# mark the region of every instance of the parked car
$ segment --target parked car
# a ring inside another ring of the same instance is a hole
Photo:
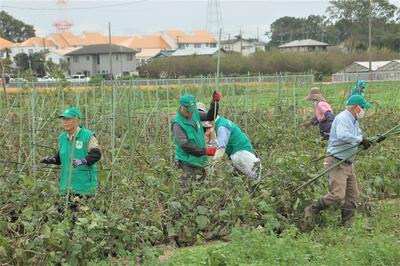
[[[45,76],[37,79],[39,83],[40,82],[54,82],[57,80],[54,78],[49,76]]]
[[[90,78],[85,76],[86,75],[79,74],[75,74],[77,75],[71,75],[71,77],[66,80],[70,81],[71,83],[76,82],[86,82],[90,81]]]
[[[27,82],[27,80],[23,78],[10,78],[10,82],[13,83],[22,83]]]

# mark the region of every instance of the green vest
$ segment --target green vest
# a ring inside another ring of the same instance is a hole
[[[365,92],[364,91],[364,90],[361,92],[360,93],[357,86],[354,86],[351,90],[351,92],[349,96],[350,97],[354,95],[358,95],[359,94],[364,97]]]
[[[73,159],[84,159],[88,154],[87,147],[90,139],[94,134],[93,132],[85,128],[81,128],[74,140],[70,141],[66,132],[61,133],[58,139],[59,147],[59,152],[61,164],[60,190],[61,194],[66,194],[68,187],[68,179],[71,178],[70,183],[70,193],[81,194],[95,194],[97,189],[97,184],[96,165],[89,166],[87,165],[82,165],[75,168],[74,165],[70,170],[70,160],[71,152],[73,152]]]
[[[182,127],[186,134],[189,140],[189,142],[194,144],[202,148],[206,149],[206,144],[204,135],[204,131],[201,122],[200,117],[198,112],[193,113],[192,121],[189,120],[181,114],[178,109],[175,119],[171,124],[178,123]],[[206,164],[208,159],[206,155],[198,157],[189,154],[184,151],[180,146],[177,140],[175,138],[176,150],[176,159],[183,162],[188,165],[202,167]]]
[[[248,151],[252,153],[254,152],[250,141],[247,136],[243,133],[237,125],[231,121],[223,117],[219,116],[216,121],[215,125],[215,129],[218,134],[218,130],[221,126],[225,127],[231,131],[230,135],[225,152],[229,156],[239,151],[244,150]]]

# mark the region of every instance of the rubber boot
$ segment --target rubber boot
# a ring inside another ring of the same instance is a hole
[[[341,210],[342,222],[342,226],[350,226],[352,223],[354,215],[355,209],[344,208]]]
[[[315,226],[315,216],[324,209],[326,208],[326,207],[323,202],[322,199],[321,199],[316,202],[308,206],[304,209],[304,228],[305,230],[314,228]]]

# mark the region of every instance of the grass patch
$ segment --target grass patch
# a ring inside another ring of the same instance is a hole
[[[250,230],[237,227],[231,235],[231,241],[225,244],[221,243],[209,246],[203,246],[187,249],[177,250],[171,258],[159,265],[400,265],[400,205],[398,201],[390,204],[381,204],[372,217],[366,217],[362,215],[358,215],[353,226],[349,228],[333,225],[326,227],[320,227],[309,233],[301,233],[294,227],[285,231],[282,235],[278,236],[263,229]]]

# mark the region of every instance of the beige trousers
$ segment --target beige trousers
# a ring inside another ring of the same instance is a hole
[[[357,182],[353,166],[354,165],[350,164],[343,163],[328,173],[329,191],[322,199],[323,200],[323,204],[327,207],[334,204],[344,202],[343,207],[347,209],[355,209],[357,205],[357,202],[359,194]],[[325,168],[328,168],[339,161],[335,157],[327,157],[324,162]]]

